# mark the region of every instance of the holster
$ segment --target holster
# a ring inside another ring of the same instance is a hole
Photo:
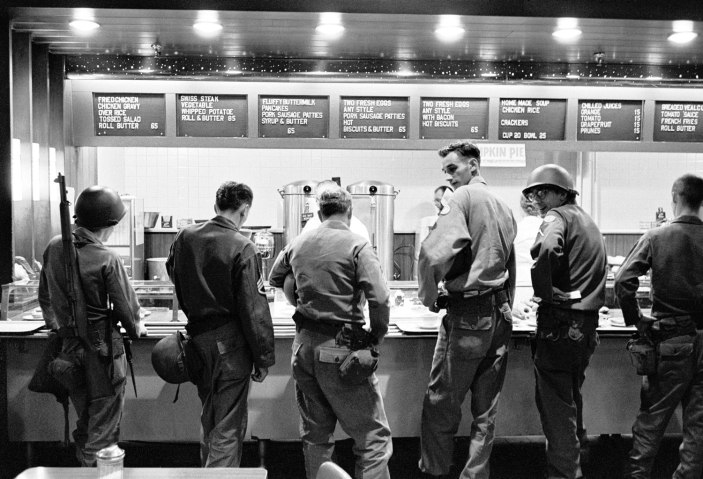
[[[635,367],[638,375],[648,375],[656,373],[657,369],[657,348],[655,343],[648,338],[642,337],[638,335],[634,335],[627,343],[626,348],[629,353],[631,361]]]
[[[371,347],[371,348],[352,351],[339,366],[339,375],[342,381],[351,384],[361,384],[376,371],[379,359],[379,354],[377,348]]]

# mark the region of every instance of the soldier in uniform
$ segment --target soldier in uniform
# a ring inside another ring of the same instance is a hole
[[[598,311],[605,302],[606,254],[601,233],[589,215],[575,203],[576,192],[571,175],[562,167],[551,163],[532,170],[523,194],[539,211],[543,221],[531,252],[534,263],[531,274],[535,300],[538,304],[536,337],[534,343],[534,366],[536,382],[536,401],[546,439],[547,475],[548,479],[580,477],[580,441],[585,438],[582,416],[582,402],[581,389],[585,376],[585,370],[597,344]]]
[[[365,338],[372,344],[379,344],[387,333],[390,310],[390,294],[377,257],[368,241],[350,230],[351,194],[333,183],[324,185],[316,191],[322,223],[319,227],[298,237],[280,254],[271,270],[269,281],[272,286],[283,287],[292,273],[297,289],[296,311],[294,315],[296,330],[291,359],[297,402],[301,418],[301,431],[307,479],[315,479],[322,463],[331,460],[334,449],[333,435],[337,421],[354,442],[353,450],[356,457],[355,479],[386,479],[390,478],[387,464],[392,452],[391,435],[375,373],[352,383],[341,378],[339,373],[340,365],[351,354],[350,347],[341,340],[344,335]],[[364,330],[364,296],[369,308],[370,334]]]
[[[187,318],[186,330],[191,337],[203,366],[201,376],[194,379],[202,403],[201,420],[201,461],[203,467],[236,467],[240,464],[248,417],[247,400],[251,378],[260,383],[267,376],[268,368],[274,364],[274,342],[272,321],[265,292],[255,245],[238,232],[248,215],[253,199],[252,190],[246,185],[229,181],[220,186],[216,194],[215,211],[217,215],[209,221],[191,226],[180,231],[171,247],[167,263],[167,271],[174,284],[179,303]]]
[[[650,479],[653,464],[667,425],[678,404],[683,406],[683,440],[679,449],[680,463],[672,478],[700,478],[703,472],[703,447],[699,444],[703,433],[703,223],[700,218],[703,195],[703,179],[693,175],[684,175],[675,181],[672,188],[672,204],[675,218],[668,226],[652,229],[645,233],[631,251],[615,277],[615,290],[626,324],[636,326],[641,336],[649,338],[655,344],[658,355],[655,368],[650,374],[643,377],[640,409],[633,426],[633,445],[629,455],[629,465],[625,478]],[[639,284],[638,277],[651,270],[652,317],[645,316],[637,303],[636,294]]]
[[[467,393],[471,390],[471,408],[473,419],[469,457],[461,477],[487,479],[489,475],[489,459],[492,447],[498,399],[506,373],[508,346],[512,331],[511,298],[514,293],[515,263],[513,243],[516,233],[516,223],[508,206],[486,188],[486,181],[480,176],[480,149],[470,142],[456,142],[440,150],[443,171],[450,176],[448,180],[455,193],[441,210],[435,226],[422,244],[419,259],[419,297],[427,307],[434,307],[438,299],[438,282],[443,281],[448,294],[447,314],[443,318],[437,341],[422,413],[420,470],[434,477],[450,473],[454,448],[454,437],[461,420],[461,405]]]
[[[89,324],[97,334],[107,331],[99,342],[103,344],[106,369],[115,392],[111,396],[95,399],[89,397],[85,374],[103,374],[103,370],[86,372],[86,343],[78,336],[71,308],[65,269],[62,236],[53,237],[43,254],[44,267],[41,271],[38,295],[39,302],[46,324],[63,338],[61,355],[49,364],[49,373],[67,388],[78,418],[73,437],[77,447],[77,457],[83,467],[95,467],[97,451],[117,443],[124,402],[126,375],[126,361],[120,325],[133,340],[147,332],[139,317],[140,307],[124,266],[118,254],[104,245],[126,212],[123,202],[116,192],[108,188],[93,185],[80,194],[75,205],[75,222],[77,227],[73,232],[73,244],[76,249],[79,281],[85,300]],[[92,363],[92,367],[102,368],[101,364]]]

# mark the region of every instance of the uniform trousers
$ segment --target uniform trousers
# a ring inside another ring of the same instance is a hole
[[[535,398],[546,440],[547,474],[548,479],[581,477],[580,462],[580,439],[585,433],[582,417],[582,400],[581,389],[585,379],[585,372],[599,339],[595,330],[598,319],[598,312],[569,310],[540,306],[537,315],[538,324],[534,346],[534,366],[536,385]]]
[[[247,401],[253,364],[250,350],[244,336],[236,323],[230,322],[216,329],[204,332],[192,338],[203,365],[201,376],[195,380],[202,406],[201,417],[200,452],[202,467],[236,467],[240,465],[248,419]]]
[[[629,454],[629,462],[626,478],[650,479],[653,464],[667,425],[678,404],[682,405],[683,415],[682,442],[679,449],[680,463],[672,477],[676,479],[700,479],[703,473],[703,331],[698,330],[694,336],[689,335],[673,337],[659,343],[657,370],[655,374],[643,377],[641,392],[641,406],[633,427],[633,447]]]
[[[421,457],[419,466],[422,471],[434,475],[444,475],[450,472],[454,450],[454,437],[458,430],[462,417],[461,406],[467,393],[471,391],[471,412],[473,417],[470,442],[469,457],[460,477],[464,479],[487,479],[489,475],[489,460],[493,444],[495,424],[499,398],[506,372],[509,343],[512,331],[512,317],[509,302],[497,302],[495,295],[487,295],[465,300],[452,301],[442,321],[433,358],[428,387],[424,398],[421,427]]]
[[[360,384],[350,384],[341,380],[338,371],[340,363],[349,352],[348,348],[336,346],[334,337],[324,333],[299,327],[293,343],[291,361],[293,376],[295,380],[296,399],[301,418],[300,429],[305,461],[307,479],[315,479],[319,468],[323,462],[332,460],[334,449],[334,432],[337,421],[354,442],[353,451],[356,457],[354,479],[389,479],[388,462],[392,454],[391,434],[378,385],[378,378],[373,374]]]

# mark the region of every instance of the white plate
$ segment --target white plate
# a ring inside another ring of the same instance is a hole
[[[43,328],[44,328],[44,323],[40,324],[17,321],[0,321],[0,334],[28,334],[33,333]]]

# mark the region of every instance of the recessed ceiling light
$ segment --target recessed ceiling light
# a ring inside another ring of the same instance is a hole
[[[676,32],[672,33],[667,37],[669,41],[679,44],[683,44],[688,43],[694,40],[699,35],[695,32],[691,31],[684,31],[680,32]]]
[[[579,37],[582,33],[581,29],[573,27],[575,28],[562,28],[555,30],[552,34],[554,37],[560,40],[571,40]]]
[[[223,28],[223,27],[220,23],[207,21],[199,21],[195,23],[194,22],[193,27],[198,34],[205,36],[213,36],[219,34]]]
[[[464,28],[458,25],[439,26],[434,32],[436,37],[443,42],[453,42],[458,40],[462,38],[465,32]]]
[[[97,29],[101,26],[97,22],[90,20],[74,20],[69,23],[70,27],[76,30],[83,32],[89,32]]]
[[[337,37],[343,34],[345,27],[340,23],[320,23],[315,27],[316,32],[325,36],[330,37]]]

